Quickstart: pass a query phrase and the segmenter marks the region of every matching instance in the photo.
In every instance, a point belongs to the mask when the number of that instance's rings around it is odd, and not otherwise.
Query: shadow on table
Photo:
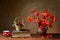
[[[60,39],[60,33],[54,34],[55,33],[50,34],[54,36],[51,38],[56,39]],[[32,38],[39,38],[44,35],[38,34],[32,34],[32,36],[31,34]],[[46,35],[47,35],[47,34],[46,33]]]

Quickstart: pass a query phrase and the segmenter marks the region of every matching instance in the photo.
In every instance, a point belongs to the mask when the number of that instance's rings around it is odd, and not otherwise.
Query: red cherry
[[[2,36],[3,34],[3,37],[6,33],[7,32],[3,32]]]
[[[7,34],[5,31],[3,34]]]
[[[26,30],[26,32],[29,32],[29,30]]]
[[[47,38],[51,38],[53,35],[48,34],[47,37]]]
[[[10,34],[5,34],[8,36]]]
[[[50,38],[50,35],[47,35],[46,38]]]
[[[35,11],[36,10],[32,9],[32,13],[35,13]]]
[[[6,34],[6,32],[3,32],[3,36],[7,35]]]
[[[50,35],[50,37],[53,37],[53,35]]]
[[[23,24],[21,23],[17,23],[16,25],[23,27]]]
[[[3,31],[3,36],[7,36],[5,37],[10,36],[10,32],[8,30],[4,31],[6,30]]]

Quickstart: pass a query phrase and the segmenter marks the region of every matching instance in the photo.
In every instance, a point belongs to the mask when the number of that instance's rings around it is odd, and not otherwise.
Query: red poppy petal
[[[57,17],[53,17],[53,21],[57,21],[58,18]]]
[[[47,13],[47,10],[43,10],[43,13]]]
[[[47,17],[45,16],[43,16],[42,19],[47,19]]]
[[[40,22],[40,19],[38,18],[36,18],[36,23]]]
[[[43,29],[44,27],[45,26],[41,25],[40,28]]]
[[[49,22],[46,22],[46,25],[49,25]]]

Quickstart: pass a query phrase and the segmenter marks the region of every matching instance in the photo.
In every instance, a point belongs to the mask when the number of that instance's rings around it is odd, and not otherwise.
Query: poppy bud
[[[57,17],[53,17],[53,21],[57,21],[58,18]]]
[[[32,13],[35,13],[35,11],[36,10],[32,9]]]

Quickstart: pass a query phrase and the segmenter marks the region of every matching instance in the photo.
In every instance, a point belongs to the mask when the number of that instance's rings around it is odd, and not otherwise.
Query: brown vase
[[[47,32],[47,29],[49,28],[42,28],[44,29],[38,28],[38,34],[43,34],[44,36]]]

